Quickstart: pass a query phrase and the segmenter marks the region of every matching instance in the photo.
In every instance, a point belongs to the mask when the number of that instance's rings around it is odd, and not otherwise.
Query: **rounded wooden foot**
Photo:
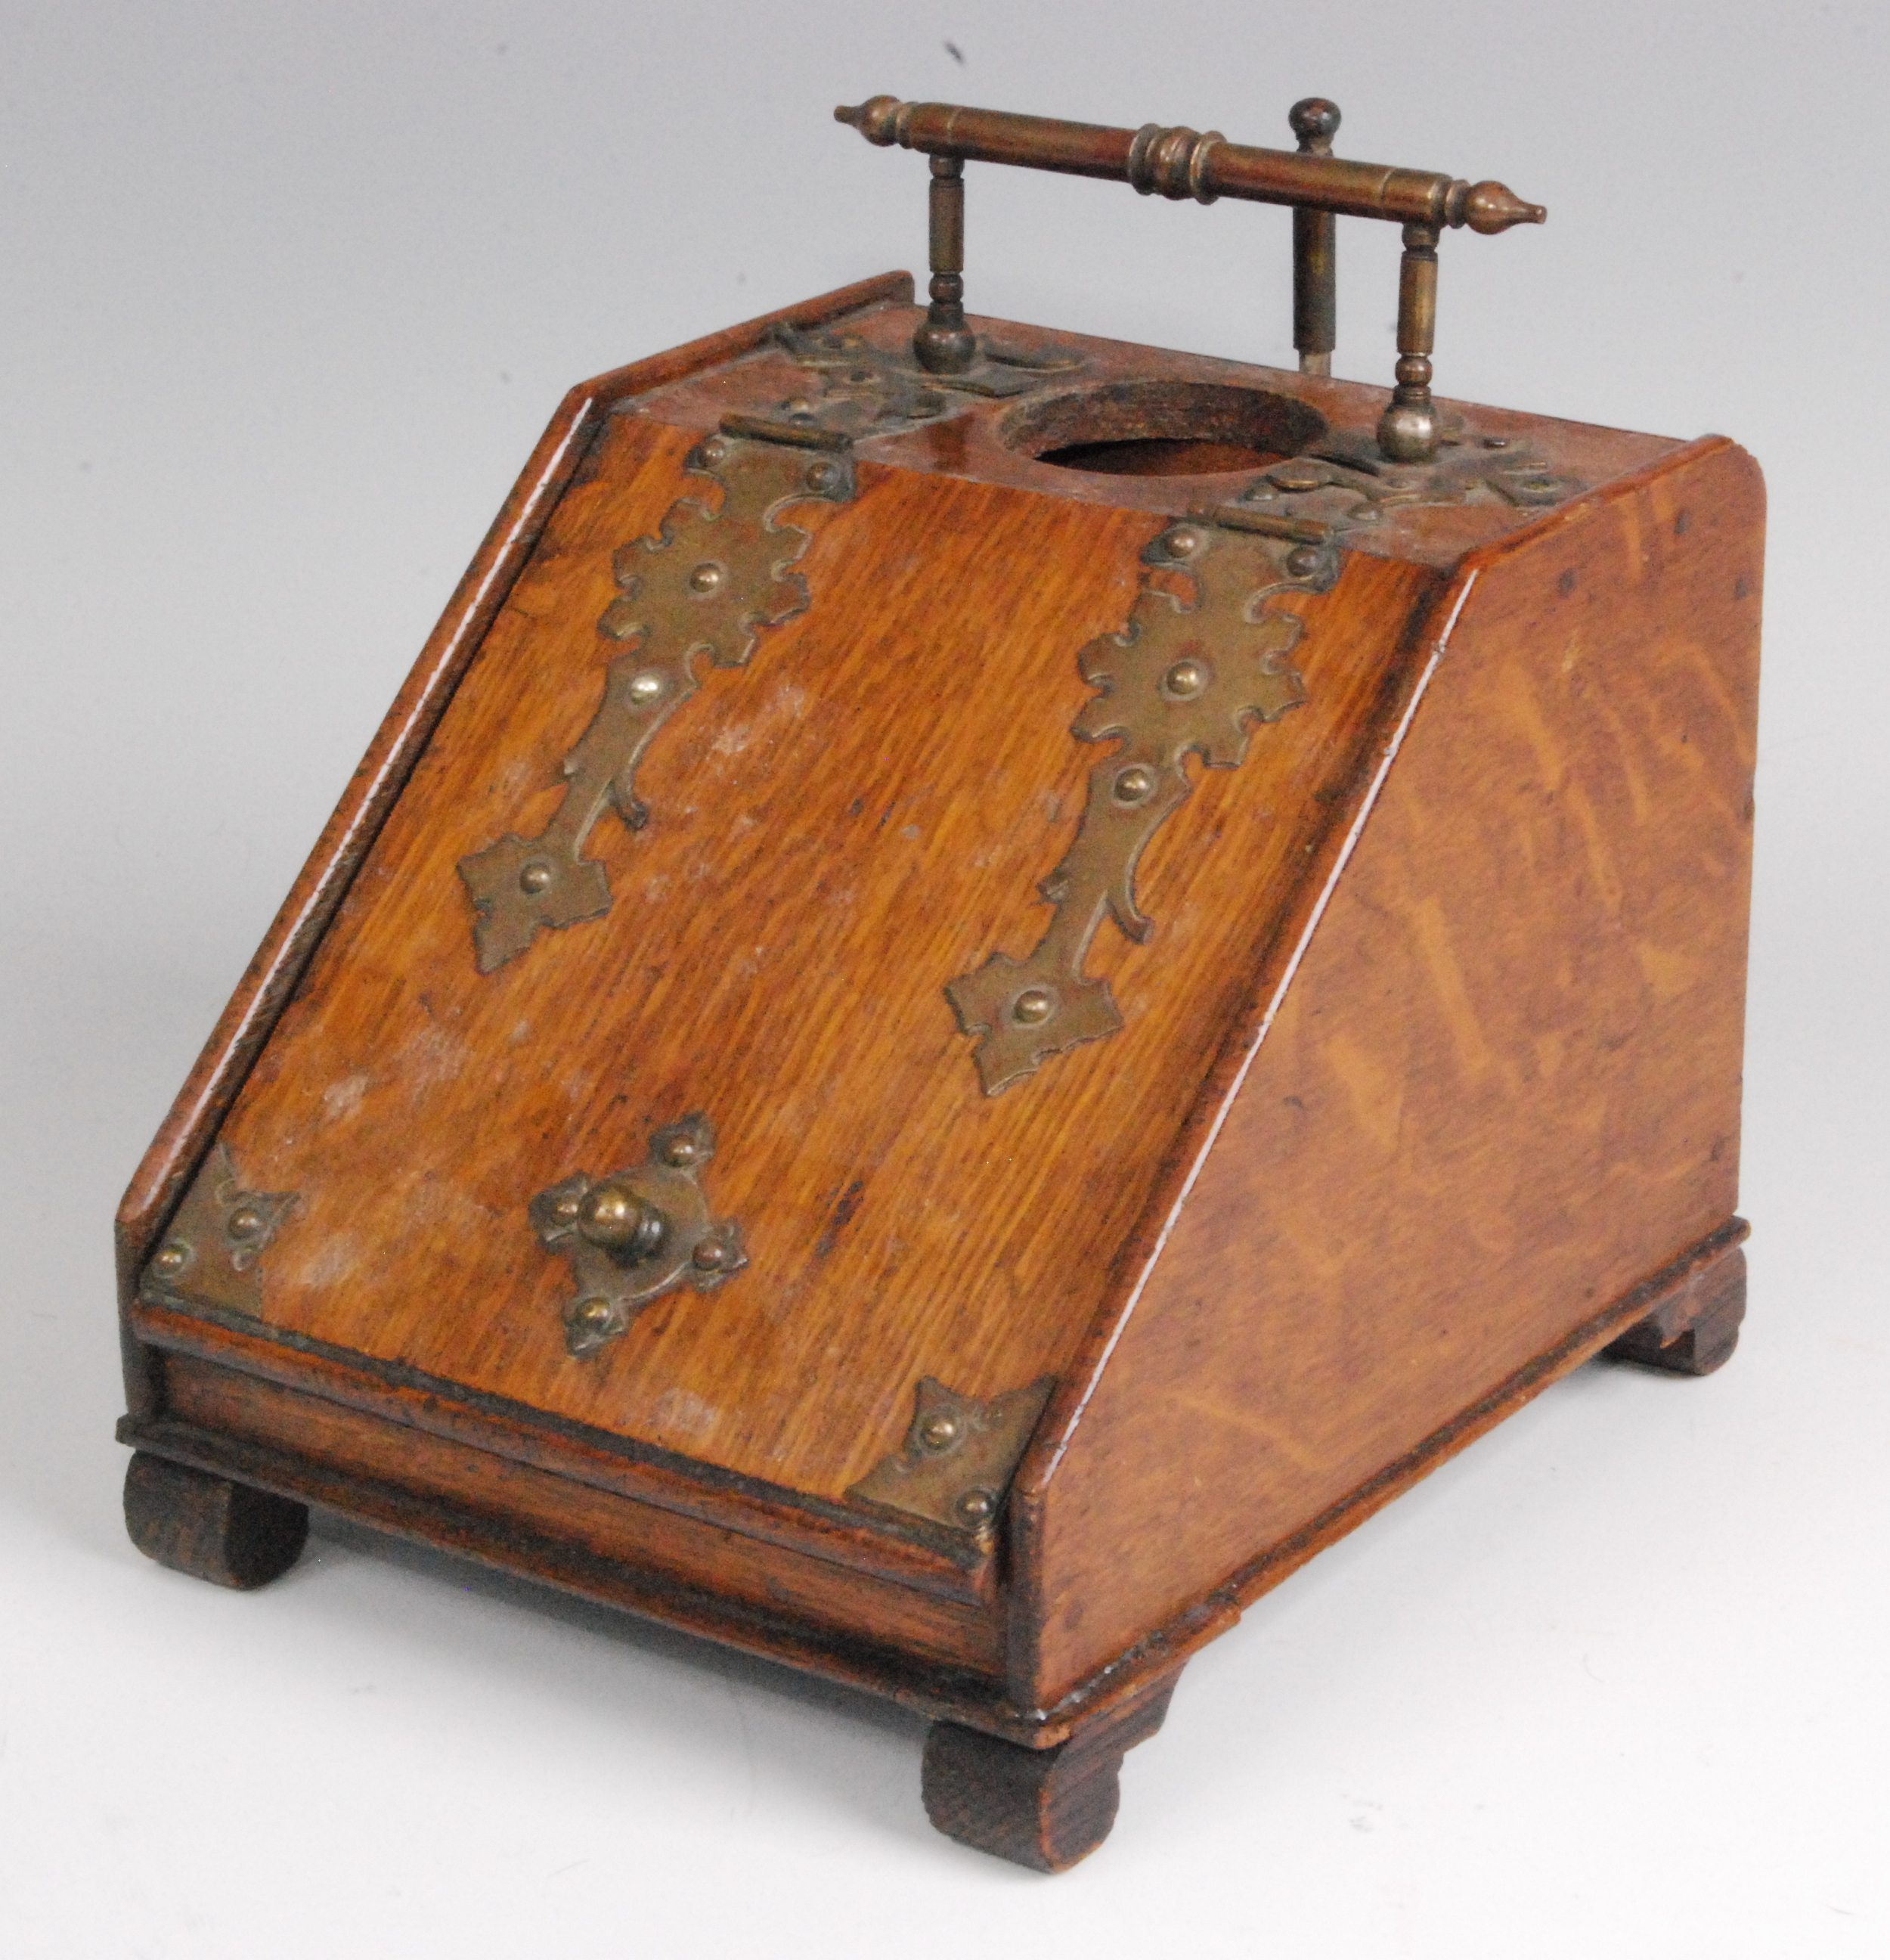
[[[1615,1358],[1672,1373],[1698,1377],[1710,1374],[1724,1365],[1736,1349],[1742,1313],[1724,1313],[1704,1317],[1669,1341],[1661,1342],[1656,1331],[1637,1326],[1611,1344],[1608,1352]]]
[[[1725,1364],[1736,1349],[1746,1304],[1746,1266],[1742,1248],[1735,1245],[1682,1284],[1650,1314],[1612,1342],[1606,1351],[1611,1357],[1670,1373],[1695,1376],[1709,1375]]]
[[[127,1531],[138,1550],[167,1567],[233,1589],[251,1589],[278,1577],[294,1565],[303,1548],[308,1531],[308,1510],[303,1503],[139,1451],[134,1454],[127,1474],[124,1501]]]
[[[1129,1704],[1084,1728],[1056,1747],[1037,1751],[949,1723],[936,1723],[928,1736],[921,1775],[927,1814],[936,1829],[970,1846],[1036,1870],[1052,1873],[1066,1869],[1097,1848],[1107,1835],[1117,1815],[1120,1769],[1126,1749],[1157,1732],[1164,1715],[1176,1677],[1171,1676]]]

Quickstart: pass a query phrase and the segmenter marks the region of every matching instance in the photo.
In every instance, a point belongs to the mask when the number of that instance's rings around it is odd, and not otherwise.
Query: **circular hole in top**
[[[1006,445],[1047,465],[1102,474],[1164,476],[1208,475],[1264,469],[1307,449],[1326,433],[1326,423],[1313,409],[1290,397],[1250,387],[1167,380],[1121,381],[1035,401],[1015,412],[1001,431]]]

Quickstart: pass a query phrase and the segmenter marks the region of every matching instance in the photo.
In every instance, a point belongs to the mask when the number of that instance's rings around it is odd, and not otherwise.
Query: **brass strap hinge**
[[[1090,770],[1085,815],[1067,855],[1039,887],[1056,913],[1034,950],[1021,960],[1000,951],[944,989],[964,1032],[978,1038],[975,1058],[986,1095],[996,1095],[1059,1052],[1116,1033],[1124,1023],[1107,981],[1083,972],[1088,950],[1106,916],[1132,941],[1146,943],[1156,928],[1137,903],[1135,877],[1142,853],[1164,820],[1193,793],[1186,759],[1196,754],[1212,768],[1238,768],[1247,755],[1252,724],[1275,722],[1305,699],[1304,682],[1289,659],[1302,635],[1302,621],[1266,603],[1282,591],[1326,591],[1338,579],[1342,556],[1333,527],[1290,523],[1220,511],[1170,525],[1144,549],[1145,581],[1124,629],[1091,641],[1078,656],[1084,679],[1099,692],[1072,727],[1078,740],[1120,744]],[[1152,576],[1180,574],[1193,591],[1186,605]]]
[[[665,722],[698,689],[694,657],[703,653],[719,668],[746,665],[762,632],[799,616],[810,603],[805,579],[793,570],[811,536],[781,514],[798,502],[847,503],[856,492],[850,438],[843,434],[732,415],[688,453],[686,467],[704,485],[674,501],[656,537],[643,536],[615,552],[612,568],[619,592],[596,622],[601,638],[627,648],[610,660],[597,714],[563,765],[568,783],[557,815],[536,838],[508,834],[458,864],[473,908],[478,969],[488,973],[528,950],[541,929],[565,928],[608,913],[613,899],[604,865],[583,854],[588,835],[608,807],[634,832],[650,816],[635,792],[640,760]],[[713,508],[702,491],[720,490]]]

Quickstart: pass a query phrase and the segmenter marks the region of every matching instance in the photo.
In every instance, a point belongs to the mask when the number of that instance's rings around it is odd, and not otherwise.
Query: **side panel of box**
[[[1726,1225],[1736,1197],[1764,493],[1751,459],[1714,441],[1601,492],[1464,566],[1447,646],[1257,1055],[1227,1071],[1231,1094],[1201,1161],[1177,1166],[1148,1257],[1051,1413],[1019,1481],[1017,1549],[1033,1628],[1014,1657],[1013,1698],[1047,1707],[1138,1641],[1219,1593],[1220,1612],[1271,1582],[1266,1556],[1326,1516],[1334,1535],[1371,1508],[1365,1494],[1415,1451],[1405,1481],[1456,1446],[1450,1426],[1495,1391],[1520,1380],[1515,1399],[1588,1350],[1574,1335],[1644,1280]]]

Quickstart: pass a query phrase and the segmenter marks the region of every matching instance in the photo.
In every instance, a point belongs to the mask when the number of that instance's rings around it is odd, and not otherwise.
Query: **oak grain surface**
[[[1149,514],[862,463],[859,498],[842,509],[804,505],[809,612],[764,638],[745,670],[713,672],[657,740],[637,779],[653,820],[634,836],[608,816],[591,838],[617,896],[608,917],[551,934],[491,975],[478,975],[456,861],[508,829],[532,835],[556,807],[559,764],[594,712],[609,646],[596,636],[615,547],[659,528],[692,433],[634,414],[611,419],[520,576],[223,1132],[249,1185],[301,1194],[264,1265],[268,1322],[778,1484],[836,1498],[903,1437],[919,1376],[985,1397],[1062,1368],[1100,1298],[1107,1269],[1247,986],[1259,945],[1341,782],[1406,618],[1434,583],[1421,567],[1357,558],[1333,593],[1282,597],[1309,625],[1297,654],[1310,699],[1256,737],[1243,768],[1208,773],[1145,856],[1139,889],[1158,933],[1140,948],[1104,928],[1089,968],[1110,978],[1128,1026],[986,1100],[941,989],[995,949],[1027,951],[1047,917],[1035,889],[1068,844],[1094,752],[1067,733],[1085,699],[1078,651],[1128,617]],[[558,1312],[570,1276],[529,1231],[526,1201],[577,1169],[599,1175],[640,1160],[652,1128],[700,1108],[721,1134],[707,1179],[716,1211],[741,1219],[754,1262],[715,1295],[668,1297],[593,1360],[567,1355]]]

